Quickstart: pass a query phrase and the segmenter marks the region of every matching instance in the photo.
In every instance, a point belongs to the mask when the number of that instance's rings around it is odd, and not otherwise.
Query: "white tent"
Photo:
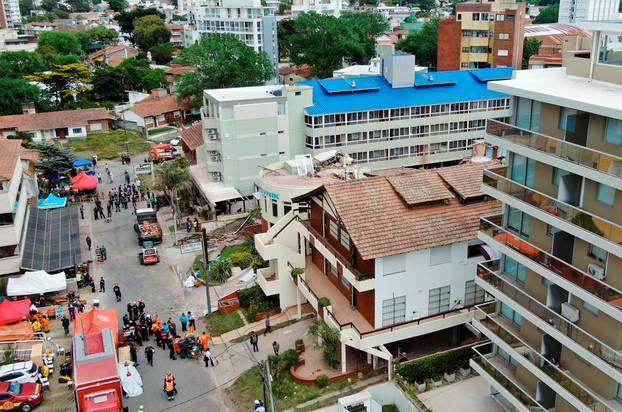
[[[32,272],[28,272],[19,277],[13,278],[9,278],[7,288],[7,296],[19,296],[39,294],[65,290],[67,287],[66,276],[64,272],[62,272],[55,274],[49,274],[44,271],[36,271]]]

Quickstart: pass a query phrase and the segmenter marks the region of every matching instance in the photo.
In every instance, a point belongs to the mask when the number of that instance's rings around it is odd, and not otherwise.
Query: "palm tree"
[[[165,163],[156,170],[154,186],[157,189],[162,191],[168,199],[175,216],[175,224],[178,225],[179,211],[177,200],[179,195],[190,192],[192,187],[192,183],[188,168],[189,164],[188,160],[184,157],[178,157],[173,160]]]

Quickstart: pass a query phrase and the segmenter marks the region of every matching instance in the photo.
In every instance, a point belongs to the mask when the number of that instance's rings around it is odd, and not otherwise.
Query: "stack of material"
[[[154,223],[146,222],[144,222],[139,225],[140,232],[142,236],[148,237],[152,237],[161,236],[161,229],[158,224]]]

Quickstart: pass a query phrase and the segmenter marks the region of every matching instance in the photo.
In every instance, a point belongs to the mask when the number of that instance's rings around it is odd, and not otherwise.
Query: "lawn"
[[[69,141],[69,145],[76,153],[89,159],[93,154],[97,154],[99,159],[111,159],[121,156],[119,155],[129,149],[130,156],[149,150],[150,143],[143,139],[141,135],[133,131],[127,131],[127,140],[124,130],[117,130],[115,131],[105,132],[88,135],[85,139],[73,139]]]
[[[221,258],[230,258],[230,256],[234,253],[242,252],[246,252],[247,251],[244,244],[236,244],[238,245],[233,245],[225,247],[222,251],[220,257]]]
[[[239,328],[244,326],[244,322],[238,312],[235,312],[223,314],[217,312],[209,315],[205,317],[205,322],[211,336],[219,336],[225,333]]]
[[[177,128],[169,126],[162,126],[164,127],[160,127],[148,130],[148,134],[150,137],[155,136],[166,133],[177,131]]]
[[[288,395],[280,397],[277,392],[275,395],[277,410],[286,410],[330,392],[342,390],[355,383],[356,379],[352,378],[350,382],[347,380],[330,384],[324,388],[320,388],[315,385],[301,385],[297,383],[292,379],[290,374],[286,371],[286,375],[276,384],[280,386],[279,391]],[[251,408],[255,399],[264,399],[262,379],[258,368],[255,367],[241,374],[231,387],[227,388],[226,392],[233,405],[233,409],[240,412],[247,411]],[[273,381],[273,393],[275,388]]]

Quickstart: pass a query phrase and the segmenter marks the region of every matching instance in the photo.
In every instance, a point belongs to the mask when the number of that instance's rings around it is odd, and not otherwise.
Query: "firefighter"
[[[170,371],[165,375],[164,380],[164,391],[165,391],[167,395],[167,399],[170,401],[174,400],[177,392],[176,387],[174,374]]]

